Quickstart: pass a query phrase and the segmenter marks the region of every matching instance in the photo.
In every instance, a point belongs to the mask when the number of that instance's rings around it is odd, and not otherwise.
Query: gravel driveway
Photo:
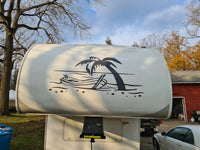
[[[170,119],[168,120],[162,120],[163,123],[159,126],[156,128],[158,128],[158,132],[160,132],[167,131],[176,126],[186,124],[199,124],[197,123],[193,123],[189,122],[181,121],[177,119]],[[154,135],[143,135],[145,136],[141,136],[140,143],[140,150],[153,150],[152,137]]]

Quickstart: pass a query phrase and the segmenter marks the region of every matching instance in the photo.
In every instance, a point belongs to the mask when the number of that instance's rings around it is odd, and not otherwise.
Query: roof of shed
[[[181,83],[179,84],[184,83],[200,83],[200,71],[172,71],[171,73],[170,71],[172,83],[175,83],[173,84],[178,83],[176,84]]]

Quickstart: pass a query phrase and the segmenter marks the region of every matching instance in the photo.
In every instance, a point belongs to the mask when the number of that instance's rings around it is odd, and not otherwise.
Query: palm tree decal
[[[115,79],[117,84],[118,90],[120,90],[125,91],[126,89],[125,85],[120,75],[119,74],[114,68],[117,68],[115,64],[111,62],[114,62],[120,64],[122,63],[116,59],[112,57],[107,57],[103,59],[102,60],[96,57],[89,57],[91,58],[82,61],[77,64],[76,65],[76,66],[81,65],[86,65],[86,69],[87,73],[91,75],[92,76],[97,67],[102,66],[104,66],[111,72]],[[95,85],[94,84],[93,89],[97,89],[96,88],[103,78],[104,78],[105,74],[103,75],[101,75],[99,79]],[[89,68],[89,65],[92,64],[91,68]]]

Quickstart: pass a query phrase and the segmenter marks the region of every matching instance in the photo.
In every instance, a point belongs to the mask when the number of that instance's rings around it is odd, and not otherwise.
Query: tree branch
[[[7,0],[4,0],[0,2],[0,12],[4,13],[2,12],[4,12],[4,8],[5,2]]]
[[[6,25],[6,22],[4,21],[0,21],[0,24]]]
[[[38,8],[48,5],[54,4],[57,0],[52,0],[54,1],[44,3],[37,5],[35,5],[31,7],[25,8],[21,10],[21,14],[24,12],[37,8]]]
[[[39,20],[36,27],[32,27],[25,24],[18,24],[18,28],[23,28],[21,27],[26,28],[30,30],[36,30],[40,29],[40,25],[42,21],[45,22],[42,18],[45,13],[47,9],[47,7],[43,12],[39,13],[36,14],[38,15],[34,14],[33,15],[39,18]],[[31,16],[30,14],[29,17]]]
[[[6,26],[6,24],[7,18],[6,18],[1,10],[0,11],[0,20],[5,23]]]
[[[15,0],[10,0],[10,3],[7,16],[9,16],[10,17],[14,7],[14,4]]]
[[[14,51],[18,51],[24,49],[25,53],[27,50],[27,48],[22,45],[19,41],[19,39],[18,41],[14,35],[13,38],[14,38],[16,42],[20,47],[16,48],[14,48]]]
[[[20,15],[24,16],[33,17],[39,15],[35,13],[33,14],[29,14],[23,13]]]
[[[17,0],[17,6],[16,6],[18,13],[20,10],[20,6],[21,0]]]
[[[38,25],[37,27],[32,27],[25,24],[18,24],[18,28],[25,28],[31,30],[38,30],[39,29]]]
[[[5,48],[5,46],[1,45],[0,44],[0,48],[6,49]]]
[[[13,55],[18,55],[24,57],[24,54],[15,52],[14,51]],[[19,47],[18,49],[20,49]]]
[[[77,19],[72,12],[71,14],[69,10],[68,10],[63,6],[61,6],[63,5],[59,3],[55,3],[56,5],[57,6],[63,10],[63,11],[67,16],[70,20],[72,24],[76,26],[82,30],[86,30],[91,28],[82,23],[78,20]]]

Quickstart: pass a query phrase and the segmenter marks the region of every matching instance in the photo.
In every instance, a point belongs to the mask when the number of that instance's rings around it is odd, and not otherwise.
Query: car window
[[[192,131],[190,129],[182,127],[177,127],[173,129],[168,132],[167,135],[168,136],[172,138],[174,138],[181,141],[191,144],[194,144],[194,139]]]
[[[188,130],[189,130],[185,138],[185,142],[191,144],[195,145],[194,144],[194,137],[192,132],[189,128]]]

